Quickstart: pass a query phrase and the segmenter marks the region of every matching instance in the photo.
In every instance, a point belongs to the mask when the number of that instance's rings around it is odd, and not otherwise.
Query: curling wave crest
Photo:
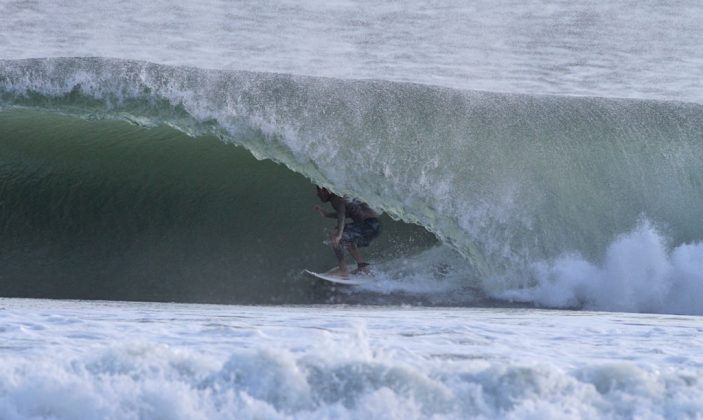
[[[669,244],[674,247],[703,238],[703,226],[696,221],[703,210],[703,144],[703,106],[689,103],[509,94],[459,90],[407,83],[344,80],[264,73],[197,69],[106,58],[58,58],[0,61],[0,106],[4,109],[33,108],[91,119],[119,119],[145,127],[170,126],[192,136],[214,134],[224,141],[242,145],[258,158],[276,161],[313,182],[331,187],[335,191],[360,197],[395,218],[422,226],[464,257],[470,267],[470,278],[488,285],[488,294],[499,296],[507,290],[522,289],[510,298],[521,298],[545,281],[552,269],[534,266],[538,261],[555,261],[556,267],[563,267],[564,255],[579,255],[585,268],[604,257],[620,261],[624,256],[612,257],[620,235],[635,231],[643,218],[663,230]],[[554,298],[538,293],[535,302],[565,306],[576,302],[597,308],[612,307],[591,296]],[[625,303],[622,308],[638,310],[642,305]],[[626,264],[626,273],[637,273],[634,267]]]

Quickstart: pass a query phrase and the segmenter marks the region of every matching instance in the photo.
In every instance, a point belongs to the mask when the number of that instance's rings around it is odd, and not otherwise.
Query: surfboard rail
[[[350,274],[347,276],[341,276],[332,274],[324,273],[318,273],[307,269],[303,269],[305,273],[315,278],[329,282],[337,284],[346,285],[359,285],[366,284],[372,281],[371,277],[367,275],[356,275]]]

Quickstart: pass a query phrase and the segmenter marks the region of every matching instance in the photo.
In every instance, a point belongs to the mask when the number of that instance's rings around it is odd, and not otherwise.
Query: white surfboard
[[[360,285],[368,283],[372,281],[372,277],[368,275],[354,275],[350,274],[346,276],[342,276],[333,274],[323,273],[319,273],[315,272],[305,269],[304,272],[318,279],[338,284],[347,285]]]

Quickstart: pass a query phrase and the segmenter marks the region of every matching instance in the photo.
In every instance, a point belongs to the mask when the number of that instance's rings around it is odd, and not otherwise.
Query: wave
[[[597,98],[524,95],[468,91],[397,82],[344,80],[264,73],[210,70],[104,58],[62,58],[0,61],[0,108],[6,113],[29,109],[56,112],[89,120],[122,120],[147,130],[162,140],[144,140],[136,153],[168,154],[174,143],[161,127],[171,127],[192,137],[214,135],[222,141],[242,146],[257,158],[278,162],[300,176],[297,185],[322,184],[337,192],[360,197],[397,220],[421,226],[463,257],[470,267],[469,281],[499,285],[502,291],[533,286],[540,281],[534,270],[534,262],[555,260],[566,253],[577,253],[587,261],[601,262],[606,249],[618,236],[634,230],[643,217],[661,229],[673,245],[703,239],[703,227],[696,221],[703,208],[703,106],[689,103]],[[298,176],[285,171],[266,182],[289,187],[288,180]],[[172,163],[172,168],[182,167],[186,178],[192,174],[194,158]],[[218,172],[209,181],[215,185],[229,173]],[[229,163],[219,162],[222,168],[239,165],[238,157]],[[203,168],[217,157],[201,156]],[[203,147],[195,146],[186,153],[202,153]],[[413,230],[405,239],[420,234]]]
[[[16,110],[0,113],[0,221],[0,295],[13,296],[97,299],[260,303],[283,302],[309,303],[328,300],[328,292],[317,290],[298,275],[303,268],[326,269],[335,264],[331,251],[322,243],[328,224],[310,209],[317,199],[309,180],[269,161],[258,161],[248,152],[208,136],[192,139],[169,127],[146,129],[117,121],[87,121],[35,110]],[[420,227],[396,222],[384,217],[385,233],[366,254],[374,260],[405,254],[435,244],[435,238]]]

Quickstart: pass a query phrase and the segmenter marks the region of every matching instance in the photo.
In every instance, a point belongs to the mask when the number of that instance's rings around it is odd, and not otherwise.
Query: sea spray
[[[549,307],[565,307],[612,311],[677,313],[703,315],[703,306],[700,302],[703,297],[703,246],[700,242],[678,245],[672,249],[664,236],[645,220],[633,231],[620,236],[609,245],[600,263],[594,263],[577,254],[565,254],[553,260],[534,263],[531,268],[536,285],[525,289],[500,291],[495,297],[532,302]]]

